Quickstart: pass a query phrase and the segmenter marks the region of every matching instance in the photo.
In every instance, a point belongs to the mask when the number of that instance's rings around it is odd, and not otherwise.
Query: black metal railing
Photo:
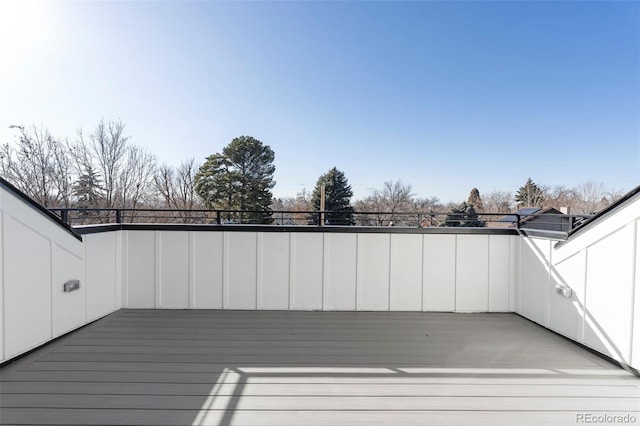
[[[348,213],[331,211],[253,211],[194,209],[189,210],[173,209],[139,208],[51,208],[50,211],[58,216],[66,223],[73,226],[116,223],[173,223],[196,224],[249,224],[299,226],[373,226],[426,227],[481,227],[522,229],[523,228],[568,232],[578,227],[588,219],[590,215],[539,214],[501,213],[479,213],[471,217],[464,213],[442,212],[365,212],[357,211]]]

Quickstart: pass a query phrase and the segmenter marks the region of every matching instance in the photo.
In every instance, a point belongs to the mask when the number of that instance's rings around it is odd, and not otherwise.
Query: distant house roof
[[[520,227],[554,231],[562,231],[567,232],[570,227],[570,223],[569,216],[565,215],[560,211],[552,207],[528,207],[517,210],[514,214],[504,216],[496,220],[495,227],[516,227],[518,220],[517,214],[520,218]]]

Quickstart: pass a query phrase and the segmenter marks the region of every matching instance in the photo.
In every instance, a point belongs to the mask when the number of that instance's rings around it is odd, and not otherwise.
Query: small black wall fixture
[[[69,292],[77,290],[80,288],[80,281],[77,279],[72,279],[63,284],[63,291],[65,292]]]

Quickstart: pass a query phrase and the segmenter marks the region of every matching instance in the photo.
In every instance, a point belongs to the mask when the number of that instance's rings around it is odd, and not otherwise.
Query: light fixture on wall
[[[572,289],[568,286],[564,284],[556,284],[555,288],[556,292],[557,293],[569,299],[572,295]]]
[[[65,292],[69,292],[77,290],[80,288],[80,280],[76,279],[73,279],[69,280],[63,284],[63,291]]]

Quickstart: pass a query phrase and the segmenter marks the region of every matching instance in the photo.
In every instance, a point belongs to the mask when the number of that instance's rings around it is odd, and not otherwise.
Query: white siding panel
[[[552,278],[551,285],[549,289],[549,327],[554,330],[566,336],[578,341],[582,341],[582,333],[585,297],[585,283],[586,249],[568,258],[556,265],[552,271]],[[555,285],[562,285],[570,287],[572,290],[571,298],[567,298],[556,292]]]
[[[52,337],[57,337],[86,323],[86,282],[84,274],[84,264],[83,259],[72,254],[55,244],[52,244],[52,308],[53,312],[52,319]],[[63,290],[64,283],[72,279],[76,279],[80,281],[80,288],[74,291],[65,293]]]
[[[257,237],[256,233],[246,232],[225,232],[224,236],[228,255],[226,259],[225,280],[225,308],[230,309],[256,309],[257,275]]]
[[[5,241],[4,222],[4,216],[2,209],[3,190],[0,187],[0,362],[1,362],[7,359],[5,352],[5,326],[4,322],[5,314],[4,290],[5,286],[5,274],[4,267],[5,259],[3,250]]]
[[[359,234],[358,239],[357,284],[357,310],[389,310],[389,282],[390,234]]]
[[[422,235],[391,234],[390,271],[390,309],[400,311],[406,310],[411,311],[418,311],[422,310],[422,274],[423,248]]]
[[[4,292],[5,314],[5,349],[6,357],[10,358],[43,343],[51,338],[51,269],[50,242],[10,216],[5,214],[3,219],[4,223],[4,236],[5,258],[4,265],[5,271]]]
[[[551,242],[548,240],[529,238],[522,238],[520,250],[520,290],[519,294],[521,314],[535,322],[547,326],[546,315],[546,311],[549,282],[549,268],[550,246]]]
[[[423,311],[455,311],[456,250],[456,235],[431,235],[427,234],[424,236],[423,267]]]
[[[634,236],[631,230],[632,226],[628,225],[609,235],[587,249],[586,302],[586,317],[584,335],[584,343],[618,360],[629,362],[631,328],[633,320],[632,312],[633,292],[633,250]]]
[[[192,232],[192,245],[193,245],[191,262],[192,274],[192,296],[191,307],[199,309],[211,308],[218,309],[223,307],[223,232]]]
[[[126,239],[127,249],[126,276],[127,276],[126,291],[126,308],[155,308],[156,248],[156,236],[155,232],[142,231],[127,231],[127,235]]]
[[[289,302],[290,242],[290,233],[259,233],[258,236],[259,257],[258,292],[259,296],[258,309],[285,310],[289,308]]]
[[[323,281],[323,235],[319,233],[297,233],[292,235],[291,258],[292,256],[291,275],[291,308],[295,310],[318,310],[322,309],[322,305],[323,291],[322,287]]]
[[[107,232],[105,233],[88,234],[83,237],[86,245],[85,257],[86,267],[87,320],[91,321],[117,310],[116,293],[116,232]]]
[[[494,312],[505,312],[509,311],[510,307],[511,263],[511,237],[504,235],[489,235],[489,311]]]
[[[185,309],[189,307],[189,268],[190,264],[189,257],[189,232],[165,231],[159,233],[158,243],[160,247],[159,305],[158,303],[159,308],[180,309]]]
[[[635,261],[635,273],[634,292],[635,296],[634,303],[634,317],[632,339],[632,348],[631,365],[638,370],[640,370],[640,246],[640,220],[635,222]]]
[[[323,309],[328,310],[356,310],[356,304],[357,254],[357,234],[345,234],[327,233],[325,236],[325,277],[324,286],[325,292]]]
[[[489,284],[488,280],[489,268],[489,241],[487,235],[458,235],[457,240],[456,271],[456,311],[462,312],[469,311],[487,312],[488,308],[488,298]]]

